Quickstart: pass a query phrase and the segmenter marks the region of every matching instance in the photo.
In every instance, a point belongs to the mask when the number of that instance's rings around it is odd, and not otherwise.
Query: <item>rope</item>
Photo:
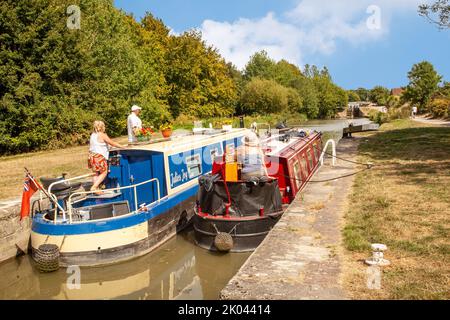
[[[341,176],[336,177],[328,179],[320,180],[311,180],[305,182],[309,183],[320,183],[338,180],[339,179],[341,179],[353,176],[357,174],[371,169],[371,168],[368,167],[361,170],[348,174]],[[286,178],[302,182],[304,182],[305,180],[300,179],[286,175],[282,175]]]
[[[369,166],[373,167],[374,165],[370,163],[364,163],[347,159],[339,157],[325,151],[320,150],[320,149],[313,145],[313,149],[314,148],[320,152],[328,155],[337,159],[347,162],[360,165]],[[302,137],[297,137],[299,138],[306,142],[310,142],[310,141]]]

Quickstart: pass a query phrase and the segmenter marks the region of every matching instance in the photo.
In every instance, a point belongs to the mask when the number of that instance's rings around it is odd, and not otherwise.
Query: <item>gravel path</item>
[[[413,120],[414,121],[427,124],[441,125],[444,126],[450,126],[450,121],[435,119],[431,119],[424,117],[417,117],[411,120]]]

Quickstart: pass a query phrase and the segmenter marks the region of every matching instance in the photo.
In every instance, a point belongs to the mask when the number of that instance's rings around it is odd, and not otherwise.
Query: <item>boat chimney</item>
[[[263,217],[264,215],[264,207],[262,207],[259,209],[259,213],[260,217]]]

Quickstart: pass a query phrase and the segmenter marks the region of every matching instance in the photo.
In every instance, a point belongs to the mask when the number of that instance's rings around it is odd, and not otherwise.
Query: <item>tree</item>
[[[307,68],[309,72],[305,73],[308,74],[316,90],[318,99],[318,117],[326,119],[334,117],[337,112],[347,107],[348,103],[348,97],[347,92],[343,89],[334,84],[328,70],[325,67],[321,70],[315,66]]]
[[[274,60],[269,57],[267,52],[263,50],[254,54],[250,59],[245,68],[243,73],[244,77],[247,81],[251,80],[253,78],[258,77],[264,79],[275,79],[275,68],[276,64]]]
[[[319,114],[319,102],[318,93],[316,88],[310,79],[305,77],[301,77],[294,82],[293,86],[299,93],[302,99],[302,107],[299,112],[300,113],[306,114],[309,119],[316,119]]]
[[[168,57],[168,67],[166,75],[167,80],[170,90],[168,98],[171,114],[176,117],[183,113],[199,117],[228,116],[234,114],[237,98],[237,90],[236,85],[230,75],[230,70],[225,61],[213,47],[207,46],[201,38],[201,34],[195,31],[189,31],[179,36],[170,38]]]
[[[349,102],[354,102],[361,101],[361,99],[359,95],[354,91],[352,90],[347,91],[348,95]]]
[[[248,115],[257,114],[266,114],[283,112],[289,106],[289,97],[290,93],[288,89],[272,80],[269,80],[257,78],[253,78],[250,82],[247,83],[243,90],[241,97],[241,103],[244,113]]]
[[[290,63],[285,60],[281,60],[274,65],[271,69],[272,69],[273,74],[271,75],[273,80],[286,87],[292,87],[295,81],[303,76],[299,68],[295,65]]]
[[[409,83],[404,94],[404,99],[410,102],[414,105],[417,105],[420,109],[425,110],[433,94],[438,90],[438,86],[441,81],[442,77],[436,72],[432,64],[426,61],[424,61],[414,65],[409,73],[408,72]]]
[[[398,96],[389,95],[386,101],[386,107],[391,108],[397,107],[399,104],[401,100],[402,99]]]
[[[369,98],[372,102],[377,104],[378,105],[383,106],[387,104],[388,97],[390,96],[390,90],[384,87],[380,86],[376,86],[370,91],[369,96]]]
[[[425,17],[432,23],[436,24],[440,29],[450,28],[450,0],[438,0],[431,4],[423,4],[419,6],[419,14],[424,17]]]
[[[292,88],[288,88],[287,91],[288,106],[288,111],[292,113],[302,113],[307,114],[304,109],[303,106],[303,99],[297,90],[296,90]]]
[[[162,118],[168,118],[183,111],[195,116],[228,115],[233,114],[237,96],[234,81],[224,60],[215,50],[202,42],[199,35],[185,34],[178,37],[169,35],[169,30],[162,21],[147,13],[140,24],[131,16],[115,8],[112,0],[5,0],[0,2],[0,79],[0,154],[13,153],[85,143],[89,137],[93,120],[105,120],[110,136],[117,136],[126,132],[126,117],[132,104],[139,104],[143,109],[142,117],[145,122],[155,124]],[[79,4],[82,13],[80,30],[67,28],[66,8],[73,4]]]
[[[353,91],[360,97],[361,101],[369,101],[370,97],[370,90],[363,88],[359,88]]]
[[[450,82],[446,82],[446,80],[443,85],[438,90],[436,94],[436,96],[445,97],[450,99]]]
[[[93,119],[106,120],[108,133],[114,136],[124,132],[126,114],[131,103],[145,87],[148,91],[148,97],[153,96],[153,84],[154,65],[144,58],[141,50],[135,41],[136,24],[130,23],[130,17],[115,8],[111,0],[86,0],[79,4],[82,12],[81,30],[66,28],[66,8],[74,1],[41,0],[43,1],[5,0],[0,3],[0,53],[2,57],[0,95],[2,102],[0,117],[0,153],[12,153],[50,147],[57,147],[77,143],[85,143],[88,139]]]

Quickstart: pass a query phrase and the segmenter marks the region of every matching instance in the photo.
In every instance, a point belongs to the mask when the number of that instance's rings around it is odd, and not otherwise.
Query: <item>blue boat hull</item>
[[[67,266],[76,265],[82,267],[106,265],[126,261],[149,253],[189,226],[193,219],[197,186],[184,193],[170,199],[162,200],[160,204],[154,206],[147,212],[136,213],[127,217],[104,221],[76,224],[56,225],[42,219],[34,219],[32,227],[32,249],[33,255],[41,243],[55,243],[60,249],[60,266]]]

